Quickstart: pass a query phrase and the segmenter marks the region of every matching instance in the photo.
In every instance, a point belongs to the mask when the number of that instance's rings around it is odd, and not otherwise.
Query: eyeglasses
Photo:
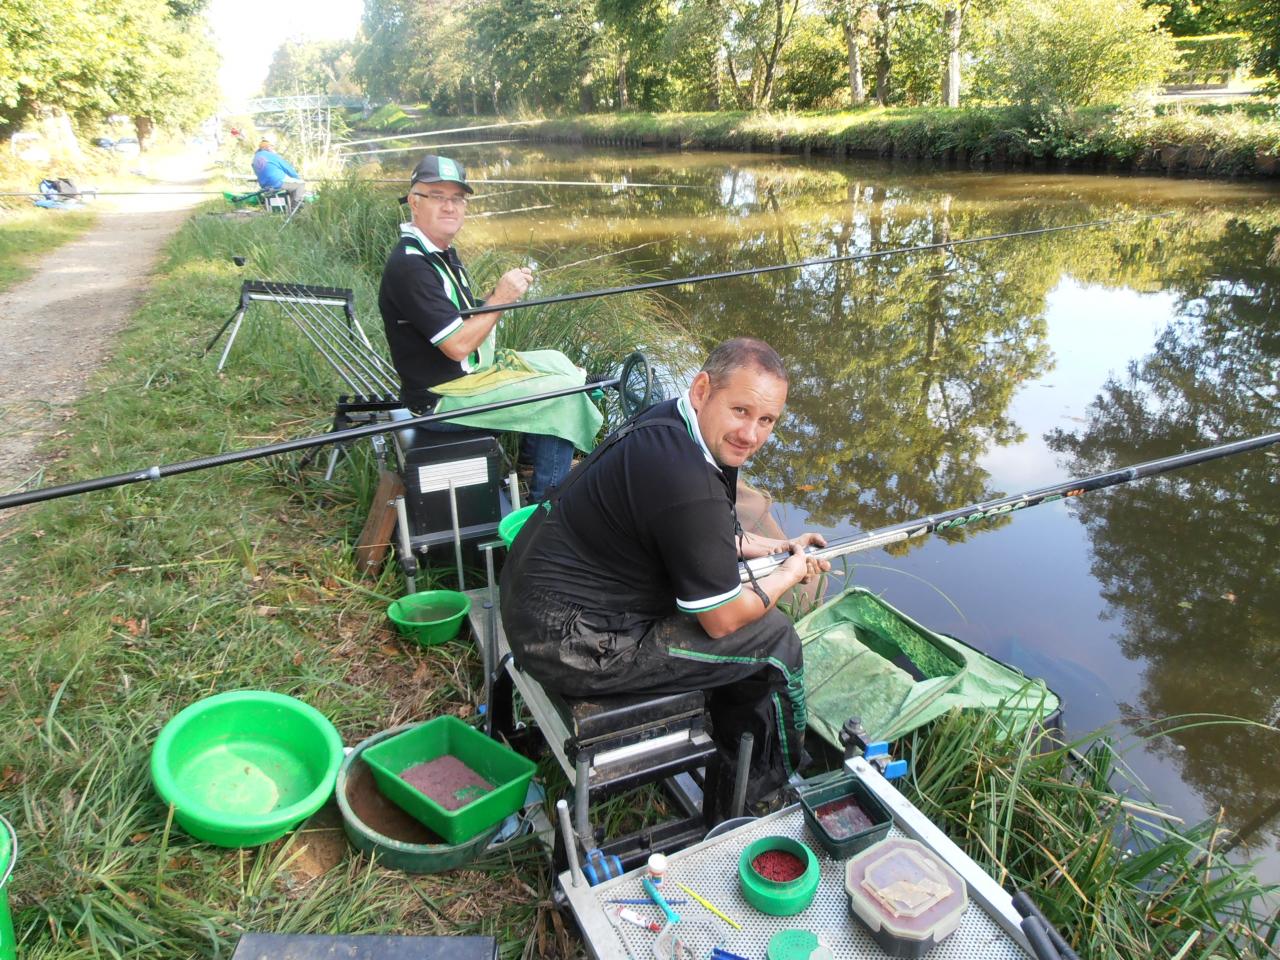
[[[423,193],[414,191],[412,195],[429,200],[441,206],[451,203],[458,205],[465,208],[469,202],[469,198],[463,195],[448,195],[436,192]]]

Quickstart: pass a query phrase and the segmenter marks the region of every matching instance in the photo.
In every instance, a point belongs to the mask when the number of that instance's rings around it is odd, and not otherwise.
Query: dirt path
[[[40,440],[56,432],[72,414],[71,406],[84,392],[90,374],[113,352],[116,335],[138,307],[163,244],[185,220],[202,196],[164,194],[184,186],[203,189],[205,156],[191,155],[153,162],[150,187],[155,194],[98,199],[99,218],[86,234],[45,256],[33,277],[0,295],[0,493],[40,484],[44,466],[34,451]]]

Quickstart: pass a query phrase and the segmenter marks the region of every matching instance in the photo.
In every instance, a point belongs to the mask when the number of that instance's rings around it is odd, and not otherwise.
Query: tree
[[[16,127],[42,108],[58,111],[84,123],[114,113],[127,113],[139,118],[140,129],[151,121],[187,125],[207,115],[213,104],[217,60],[202,16],[179,16],[166,0],[65,0],[56,4],[35,0],[6,0],[4,17],[0,21],[0,126]],[[198,9],[199,3],[179,6],[179,10]]]
[[[1280,84],[1280,4],[1273,0],[1236,0],[1235,21],[1250,35],[1254,69],[1259,75],[1269,76],[1274,84]]]
[[[799,0],[724,0],[729,17],[725,40],[726,67],[740,107],[767,108],[771,104],[780,56],[791,35],[799,5]]]
[[[134,36],[119,61],[113,78],[112,99],[115,111],[133,116],[139,142],[144,145],[154,124],[169,125],[189,129],[212,114],[217,104],[216,75],[218,59],[202,17],[174,18],[166,0],[131,0],[121,21]]]
[[[1080,498],[1072,508],[1086,528],[1094,554],[1093,567],[1126,656],[1143,663],[1143,688],[1128,713],[1134,726],[1146,727],[1151,718],[1217,712],[1274,725],[1280,693],[1276,638],[1280,631],[1280,492],[1273,458],[1259,451],[1115,488],[1104,496]],[[1178,257],[1165,267],[1178,301],[1178,316],[1158,338],[1151,354],[1105,383],[1081,430],[1052,432],[1046,438],[1051,448],[1070,455],[1069,473],[1076,476],[1273,431],[1280,394],[1280,336],[1272,319],[1280,306],[1280,288],[1265,253],[1280,237],[1275,223],[1231,217],[1220,230],[1196,229],[1177,239]],[[1273,732],[1265,727],[1205,725],[1176,735],[1179,749],[1166,752],[1211,808],[1224,807],[1228,823],[1243,824],[1274,805],[1277,748]],[[1235,762],[1241,755],[1257,758],[1252,764]]]
[[[1172,38],[1160,24],[1160,9],[1143,7],[1137,0],[1027,0],[1009,6],[992,20],[986,48],[980,52],[975,81],[988,99],[1054,109],[1112,103],[1155,89],[1177,61]]]
[[[268,96],[287,96],[297,94],[311,94],[351,95],[360,92],[352,76],[354,61],[351,41],[291,41],[280,45],[275,51],[264,84],[264,93]]]

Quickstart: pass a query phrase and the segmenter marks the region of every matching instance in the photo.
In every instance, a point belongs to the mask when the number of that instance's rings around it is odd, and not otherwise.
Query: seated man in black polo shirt
[[[459,311],[480,306],[498,306],[519,300],[533,280],[529,268],[511,269],[500,278],[488,300],[475,298],[468,274],[451,242],[464,226],[468,196],[472,191],[461,165],[447,157],[428,155],[414,168],[407,198],[412,220],[401,225],[401,236],[387,259],[379,290],[379,305],[393,363],[402,381],[401,402],[416,414],[431,412],[440,397],[431,389],[490,365],[494,355],[494,334],[501,310],[462,317]],[[569,473],[575,446],[557,435],[526,434],[521,450],[534,466],[529,498],[536,501]],[[469,429],[446,421],[427,425],[423,428],[445,432]]]
[[[742,733],[755,736],[747,799],[760,800],[784,784],[802,765],[806,717],[801,645],[789,619],[774,607],[780,595],[831,566],[802,552],[808,546],[826,543],[813,532],[786,542],[743,532],[734,511],[738,468],[767,440],[783,409],[789,381],[779,354],[762,341],[740,337],[716,347],[684,396],[652,407],[613,434],[571,473],[547,510],[536,511],[517,537],[502,574],[501,615],[516,662],[547,688],[574,697],[709,690],[714,738],[730,771]],[[737,561],[790,550],[793,555],[769,576],[743,586]],[[724,814],[725,793],[713,799]]]

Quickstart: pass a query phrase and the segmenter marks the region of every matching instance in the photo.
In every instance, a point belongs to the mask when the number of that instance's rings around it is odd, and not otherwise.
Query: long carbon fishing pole
[[[852,262],[908,253],[924,252],[968,245],[1125,223],[1131,223],[1172,216],[1172,211],[1133,217],[1103,219],[1088,222],[1048,227],[925,244],[914,246],[820,258],[679,278],[646,282],[630,285],[517,301],[497,306],[483,306],[460,310],[459,314],[463,317],[500,310],[504,311],[694,284],[715,280],[757,275],[780,271],[845,262]],[[487,181],[492,182],[519,182],[515,181]]]
[[[334,144],[335,148],[341,149],[352,146],[380,142],[421,138],[438,136],[455,133],[517,126],[534,125],[547,122],[543,120],[525,120],[446,129],[433,131],[427,131],[404,134],[398,134],[367,139],[341,142]],[[424,145],[434,148],[437,144]]]
[[[619,388],[625,393],[630,391],[630,374],[639,368],[645,380],[642,387],[644,404],[648,402],[652,385],[650,368],[642,355],[634,354],[624,364],[619,377],[551,391],[534,396],[498,401],[446,412],[429,414],[391,422],[379,422],[313,436],[227,452],[171,464],[159,465],[94,479],[44,487],[0,496],[0,510],[100,490],[188,473],[283,453],[293,452],[463,417],[500,410],[527,403],[558,398],[603,388]]]
[[[644,188],[661,188],[679,190],[707,190],[710,186],[698,185],[621,181],[582,181],[515,179],[488,179],[468,178],[468,184],[500,184],[538,186],[574,186],[619,189]],[[403,187],[408,179],[408,175],[398,178],[356,178],[359,183],[394,184]],[[314,179],[307,182],[328,182],[343,183],[348,182],[342,178]]]
[[[1142,463],[1080,479],[1074,479],[1022,493],[976,504],[841,539],[823,548],[805,550],[806,554],[827,560],[920,537],[944,530],[968,525],[1042,504],[1079,496],[1097,490],[1262,448],[1280,441],[1280,432],[1273,432],[1248,439],[1232,442]],[[791,554],[777,554],[740,563],[741,576],[744,581],[770,573],[784,562]]]
[[[338,154],[339,158],[344,158],[380,154],[420,151],[424,148],[420,145],[412,147],[384,148],[368,150],[343,152]],[[509,143],[524,142],[523,138],[507,138],[482,141],[469,141],[440,144],[431,144],[432,149],[437,149]]]

